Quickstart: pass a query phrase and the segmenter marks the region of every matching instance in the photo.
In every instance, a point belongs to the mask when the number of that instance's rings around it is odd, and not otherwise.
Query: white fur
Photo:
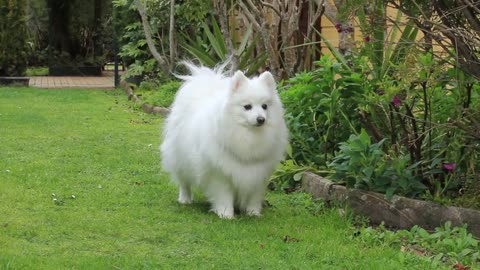
[[[170,173],[172,180],[178,183],[180,189],[178,201],[184,205],[192,202],[192,186],[199,187],[211,203],[212,209],[219,217],[229,219],[234,217],[234,206],[249,215],[260,216],[268,180],[277,165],[284,157],[288,141],[288,131],[283,118],[283,108],[276,89],[276,84],[270,72],[265,72],[258,77],[249,79],[239,70],[231,77],[225,77],[220,70],[214,70],[185,63],[192,75],[180,77],[185,80],[174,101],[171,112],[167,119],[164,134],[164,140],[161,146],[163,168]],[[265,120],[263,124],[259,125],[259,117]],[[250,110],[245,109],[244,105],[252,105]],[[267,109],[262,108],[263,103],[267,105]]]

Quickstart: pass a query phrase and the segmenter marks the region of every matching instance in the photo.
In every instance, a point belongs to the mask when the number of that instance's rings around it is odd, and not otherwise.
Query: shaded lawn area
[[[313,201],[305,194],[286,195],[278,193],[268,193],[268,200],[272,206],[267,208],[261,218],[239,217],[231,221],[221,220],[208,211],[208,206],[203,198],[192,206],[182,206],[176,203],[176,188],[161,171],[158,152],[162,119],[133,110],[121,91],[57,90],[45,90],[22,88],[0,88],[0,269],[326,269],[434,269],[426,259],[385,246],[366,246],[353,236],[354,229],[350,218]]]

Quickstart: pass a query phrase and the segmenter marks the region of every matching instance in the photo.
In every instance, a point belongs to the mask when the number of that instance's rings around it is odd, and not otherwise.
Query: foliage
[[[336,62],[323,57],[319,62],[317,70],[299,74],[288,81],[281,94],[286,110],[286,117],[291,136],[292,158],[297,164],[323,170],[330,162],[337,173],[335,178],[348,177],[348,186],[365,188],[385,192],[389,195],[398,194],[417,196],[426,187],[430,197],[455,196],[459,190],[478,182],[477,175],[480,168],[477,161],[480,150],[478,132],[474,131],[480,124],[480,116],[477,112],[480,108],[478,83],[460,70],[435,61],[431,53],[425,54],[410,48],[403,56],[404,60],[387,69],[392,71],[381,73],[382,77],[372,76],[372,66],[368,57],[354,57],[344,62]],[[358,139],[366,148],[373,147],[367,156],[362,156],[364,164],[360,164],[350,157],[352,146]],[[362,137],[355,137],[362,127],[365,133]],[[344,142],[354,134],[350,142]],[[449,163],[455,167],[448,169]]]
[[[480,241],[476,239],[467,231],[466,226],[457,227],[453,227],[449,221],[441,227],[436,228],[433,233],[429,233],[425,229],[415,226],[409,230],[402,230],[394,232],[385,229],[383,225],[375,229],[371,227],[361,228],[359,231],[360,240],[370,246],[374,245],[389,246],[395,246],[399,247],[403,250],[429,255],[430,259],[434,265],[440,265],[444,263],[451,265],[459,263],[469,266],[480,267]]]
[[[48,67],[29,67],[26,71],[26,76],[48,76]]]
[[[479,169],[479,165],[476,161],[480,149],[478,145],[479,140],[478,136],[472,136],[471,129],[464,124],[478,122],[478,114],[471,114],[472,110],[478,110],[480,103],[471,97],[479,96],[480,92],[474,90],[474,80],[465,76],[460,70],[443,65],[434,60],[431,53],[423,54],[417,53],[409,55],[407,63],[397,66],[397,74],[376,82],[378,86],[377,91],[383,94],[371,93],[365,97],[365,102],[359,109],[364,117],[365,127],[369,133],[376,138],[389,138],[390,147],[398,152],[407,152],[410,157],[410,165],[417,164],[415,175],[421,176],[423,182],[434,196],[447,195],[450,191],[459,190],[467,182],[476,181],[476,175]],[[455,164],[456,168],[449,170],[445,168],[445,164]]]
[[[357,73],[334,61],[325,56],[317,63],[317,69],[313,71],[300,73],[295,77],[287,81],[280,93],[286,112],[286,120],[290,131],[292,150],[292,158],[302,165],[316,164],[316,166],[322,166],[332,159],[339,143],[348,139],[349,135],[359,128],[359,123],[352,122],[347,115],[356,120],[356,109],[366,88],[361,74]]]
[[[149,104],[168,108],[173,102],[176,94],[178,90],[181,85],[181,82],[174,80],[173,80],[163,83],[159,86],[155,83],[151,81],[145,81],[141,83],[139,88],[135,91],[142,95],[142,99],[144,102]]]
[[[321,72],[314,71],[298,75],[289,81],[288,89],[282,96],[286,106],[293,147],[293,158],[301,164],[320,168],[335,160],[332,164],[345,173],[350,170],[349,186],[354,186],[387,192],[389,196],[394,193],[418,196],[423,186],[428,188],[425,196],[438,200],[440,196],[458,196],[459,190],[472,186],[477,186],[480,165],[477,161],[480,152],[478,132],[473,131],[480,124],[479,103],[477,98],[480,94],[477,80],[449,64],[453,59],[437,59],[431,51],[426,52],[415,42],[419,29],[411,22],[402,23],[402,13],[398,11],[391,29],[386,32],[385,15],[381,7],[360,4],[350,6],[358,18],[364,38],[352,55],[345,56],[338,52],[329,42],[325,42],[338,62],[329,65],[340,67],[334,77],[320,65]],[[349,168],[357,165],[340,152],[341,158],[336,158],[335,150],[349,137],[349,133],[356,134],[362,127],[370,138],[370,146],[380,144],[378,153],[373,151],[369,157],[364,157],[367,167]],[[343,100],[336,92],[334,83],[351,77],[358,78],[357,84],[362,90],[349,92],[353,95]],[[371,178],[381,178],[384,172],[394,180],[380,188],[376,185],[368,185],[362,178],[374,183]],[[338,117],[330,128],[335,132],[335,137],[328,141],[328,125],[332,124],[327,111]],[[390,171],[375,172],[376,166],[393,166]],[[325,76],[325,82],[319,86],[320,76]],[[342,144],[345,152],[351,141]],[[322,93],[326,87],[332,94]],[[346,175],[337,172],[337,178]],[[326,108],[322,108],[322,104],[331,104]],[[372,159],[377,165],[371,166]]]
[[[226,42],[216,19],[212,16],[211,21],[211,27],[206,23],[202,24],[203,33],[192,38],[185,34],[181,45],[188,53],[199,60],[203,64],[210,67],[213,67],[219,63],[225,62],[230,55],[227,49]],[[241,39],[240,44],[235,47],[235,55],[237,55],[239,59],[238,68],[245,71],[247,75],[255,74],[259,68],[264,66],[267,58],[266,54],[255,55],[255,49],[258,44],[258,35],[254,36],[252,33],[252,25],[250,25]],[[237,42],[231,42],[235,44]]]
[[[476,1],[469,0],[463,1],[440,1],[410,0],[396,1],[390,0],[388,2],[398,9],[403,11],[418,27],[423,32],[426,37],[424,46],[430,51],[435,45],[441,47],[450,57],[445,60],[450,62],[454,66],[459,68],[464,72],[480,81],[480,57],[478,49],[480,27],[480,23],[478,7],[475,6]],[[462,42],[457,41],[462,40]]]
[[[28,54],[28,66],[33,67],[48,66],[48,46],[49,42],[48,25],[49,21],[47,5],[47,1],[43,0],[28,0],[27,10],[28,46],[29,49]]]
[[[288,193],[292,192],[296,190],[300,187],[303,174],[306,171],[317,173],[322,173],[318,169],[312,166],[299,165],[295,160],[292,155],[292,148],[290,144],[287,150],[287,159],[283,162],[278,165],[274,173],[270,179],[270,187],[277,190],[282,190]]]
[[[27,55],[28,49],[27,45],[26,14],[25,10],[26,4],[26,0],[0,0],[0,76],[23,76],[27,67]]]
[[[113,4],[118,17],[119,23],[117,26],[123,34],[119,42],[121,46],[119,55],[127,67],[127,72],[121,76],[125,79],[132,77],[140,77],[145,80],[154,80],[159,77],[166,81],[171,78],[171,74],[163,74],[157,62],[151,55],[148,48],[142,24],[137,11],[131,0],[114,0]],[[175,28],[177,32],[187,35],[196,35],[203,19],[211,12],[211,3],[207,1],[190,0],[176,1],[175,12]],[[155,46],[161,54],[167,55],[170,47],[168,38],[169,24],[170,1],[158,0],[147,0],[145,4],[146,9],[153,35]],[[183,55],[181,51],[176,59],[182,59]]]
[[[338,181],[345,181],[348,187],[370,190],[385,193],[389,199],[394,193],[414,197],[424,191],[426,187],[419,181],[419,177],[414,175],[414,169],[416,164],[409,166],[409,156],[403,156],[397,157],[394,152],[388,155],[382,150],[386,138],[376,143],[372,143],[371,139],[364,129],[357,135],[351,135],[347,141],[340,144],[340,149],[333,161],[329,166],[335,170],[334,179]]]
[[[53,0],[47,1],[50,16],[49,21],[50,32],[49,45],[49,66],[102,66],[106,59],[106,52],[103,50],[110,47],[112,43],[112,32],[109,27],[111,6],[110,1],[106,0],[71,1]]]

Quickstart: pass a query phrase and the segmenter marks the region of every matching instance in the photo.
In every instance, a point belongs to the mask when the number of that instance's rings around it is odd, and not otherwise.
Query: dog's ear
[[[238,91],[248,80],[247,78],[242,71],[236,71],[232,78],[232,82],[231,87],[232,91]]]
[[[270,88],[270,89],[275,90],[276,88],[276,84],[275,80],[273,76],[270,72],[266,71],[259,76],[259,80]]]

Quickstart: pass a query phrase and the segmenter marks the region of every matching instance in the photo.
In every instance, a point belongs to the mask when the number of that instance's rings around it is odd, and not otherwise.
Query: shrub
[[[416,164],[410,166],[409,156],[404,155],[397,157],[397,153],[386,154],[382,149],[386,139],[381,140],[377,143],[372,143],[368,134],[362,129],[359,135],[351,135],[347,141],[340,144],[339,150],[330,166],[335,170],[334,180],[341,181],[345,181],[348,187],[370,190],[385,193],[388,199],[395,193],[412,197],[416,196],[422,193],[426,188],[421,182],[419,177],[414,174],[414,169]]]
[[[25,0],[17,0],[13,1],[9,0],[0,0],[0,63],[0,76],[24,76],[27,66],[27,56],[28,50],[27,43],[26,16],[25,9],[27,5]]]
[[[356,111],[359,102],[363,97],[363,92],[368,88],[364,85],[365,81],[361,74],[353,72],[348,68],[331,60],[327,57],[323,57],[317,64],[318,68],[314,71],[301,73],[287,82],[280,94],[286,110],[286,119],[291,135],[292,158],[302,165],[316,164],[316,166],[325,166],[333,157],[339,143],[345,141],[353,131],[360,128]]]
[[[178,81],[172,80],[158,87],[155,83],[151,82],[144,82],[140,85],[139,90],[142,91],[142,98],[146,103],[162,107],[170,107],[181,84],[182,83]],[[146,90],[150,89],[158,89],[154,90],[147,91]]]
[[[477,160],[480,149],[480,137],[478,133],[480,126],[480,89],[478,81],[458,69],[436,61],[431,53],[422,53],[412,49],[405,58],[405,62],[395,66],[396,71],[379,77],[372,77],[371,64],[367,57],[354,57],[344,63],[338,63],[324,57],[317,63],[318,67],[315,71],[302,73],[287,81],[281,92],[286,111],[286,119],[291,133],[291,161],[284,163],[282,174],[288,178],[276,181],[297,184],[290,177],[299,178],[300,166],[314,167],[317,171],[327,168],[334,170],[334,180],[345,182],[348,186],[384,192],[388,195],[397,194],[417,196],[426,189],[426,196],[437,199],[443,196],[456,197],[462,188],[477,186],[480,164]],[[368,150],[361,151],[356,148],[358,143]]]

